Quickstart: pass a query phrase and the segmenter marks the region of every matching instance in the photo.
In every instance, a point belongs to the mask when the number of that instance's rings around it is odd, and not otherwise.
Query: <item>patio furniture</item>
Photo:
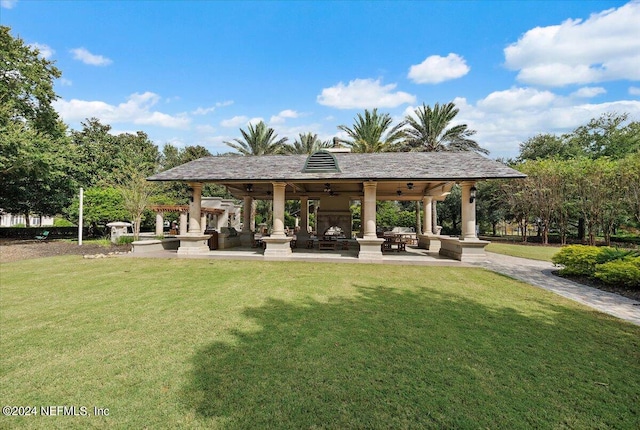
[[[381,248],[382,251],[390,251],[394,249],[398,252],[402,251],[406,251],[406,244],[408,239],[404,238],[402,234],[395,234],[391,235],[386,233],[385,238],[385,242],[382,243]]]
[[[35,236],[36,241],[37,240],[41,240],[42,241],[47,239],[50,233],[49,231],[45,231],[41,234],[43,235],[39,235]]]

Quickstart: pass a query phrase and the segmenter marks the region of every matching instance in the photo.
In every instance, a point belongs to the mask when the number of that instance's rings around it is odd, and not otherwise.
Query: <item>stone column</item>
[[[300,230],[296,233],[297,245],[299,247],[305,247],[308,240],[310,236],[308,232],[309,228],[308,196],[300,196]]]
[[[242,231],[240,237],[241,245],[247,247],[252,245],[253,239],[253,233],[251,229],[251,215],[253,200],[252,196],[246,195],[243,199],[243,226]]]
[[[363,238],[364,236],[365,222],[365,213],[364,196],[360,201],[361,205],[360,207],[361,211],[360,218],[360,230],[358,236],[359,238]]]
[[[277,258],[288,257],[291,253],[290,243],[293,237],[287,237],[284,228],[285,206],[285,193],[286,183],[282,182],[273,182],[273,226],[272,233],[269,237],[262,239],[266,244],[266,248],[263,255],[268,258]]]
[[[308,201],[308,196],[301,196],[300,201],[301,210],[300,211],[300,223],[301,225],[300,230],[306,234],[308,233],[309,226]]]
[[[182,211],[180,212],[179,221],[179,235],[186,235],[187,233],[188,227],[187,222],[188,224],[187,212]]]
[[[286,183],[280,182],[275,182],[273,185],[273,223],[272,236],[277,237],[281,237],[285,236],[285,191]]]
[[[418,235],[418,247],[434,252],[439,252],[441,244],[440,237],[434,233],[433,213],[433,209],[435,202],[432,196],[424,196],[422,200],[423,202],[424,224],[424,229],[423,233]]]
[[[424,229],[423,234],[428,235],[434,234],[433,233],[432,208],[433,197],[431,196],[424,196],[422,200],[423,201],[424,223]]]
[[[189,207],[189,228],[185,235],[182,234],[183,219],[181,213],[181,228],[180,245],[177,251],[177,255],[190,255],[207,254],[209,251],[207,240],[211,236],[202,234],[201,213],[201,197],[202,183],[190,183],[191,193]]]
[[[435,234],[440,234],[440,229],[438,229],[438,225],[437,206],[437,201],[433,200],[435,201],[432,201],[432,232]]]
[[[363,206],[365,213],[363,221],[364,225],[364,233],[363,238],[377,238],[376,231],[376,196],[377,182],[364,182],[364,204]]]
[[[190,201],[189,206],[189,226],[188,233],[200,235],[201,233],[201,197],[202,183],[190,183],[191,191]]]
[[[462,193],[461,202],[462,206],[461,210],[462,226],[462,235],[461,239],[466,240],[477,240],[476,229],[476,207],[475,200],[471,203],[471,188],[475,186],[475,182],[467,181],[460,184]]]
[[[362,238],[357,239],[360,246],[358,257],[361,261],[382,262],[382,255],[381,246],[384,241],[384,238],[377,238],[376,231],[376,196],[377,182],[363,182],[364,195],[362,207],[363,211],[362,221],[364,233]]]
[[[164,225],[163,212],[160,211],[156,213],[155,230],[155,235],[158,237],[163,236],[164,229]]]
[[[208,218],[206,214],[202,213],[201,214],[201,219],[200,223],[201,227],[201,234],[205,234],[204,233],[207,228],[207,220]]]

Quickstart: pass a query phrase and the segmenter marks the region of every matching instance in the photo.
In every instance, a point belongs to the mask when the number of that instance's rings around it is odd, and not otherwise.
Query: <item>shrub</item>
[[[56,227],[74,227],[75,225],[70,221],[66,219],[56,217],[54,220],[54,224],[52,224]]]
[[[597,264],[594,277],[608,284],[617,284],[634,288],[640,288],[640,257],[636,256],[637,257],[628,257],[624,259],[609,261],[603,264]]]
[[[600,248],[600,252],[596,259],[597,264],[603,264],[611,261],[618,260],[622,260],[628,257],[636,257],[640,256],[640,252],[633,250],[620,249],[618,248],[604,247]]]
[[[131,244],[134,240],[133,236],[120,236],[117,241],[117,245],[120,245]]]
[[[552,262],[557,265],[562,265],[565,267],[559,271],[564,275],[575,275],[594,276],[598,256],[602,250],[599,248],[594,246],[572,245],[564,247],[552,257]]]

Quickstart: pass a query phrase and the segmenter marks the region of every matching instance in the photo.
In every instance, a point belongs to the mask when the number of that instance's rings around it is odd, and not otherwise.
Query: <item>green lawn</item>
[[[560,250],[560,247],[531,245],[496,243],[490,243],[485,249],[488,251],[511,256],[551,262],[552,256]]]
[[[1,428],[337,428],[560,428],[637,429],[640,425],[640,328],[503,276],[475,268],[253,262],[201,260],[112,258],[91,260],[70,256],[3,264],[0,270],[1,347],[0,390],[3,406],[68,406],[109,408],[109,416],[0,417]]]

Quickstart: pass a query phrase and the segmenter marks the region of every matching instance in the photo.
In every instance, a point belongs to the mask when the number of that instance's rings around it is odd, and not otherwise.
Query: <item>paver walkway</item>
[[[552,271],[558,269],[551,264],[553,263],[508,256],[487,252],[487,257],[485,261],[474,263],[485,268],[514,278],[553,292],[562,296],[591,307],[603,312],[631,322],[640,326],[640,302],[622,296],[579,284],[553,275]]]

